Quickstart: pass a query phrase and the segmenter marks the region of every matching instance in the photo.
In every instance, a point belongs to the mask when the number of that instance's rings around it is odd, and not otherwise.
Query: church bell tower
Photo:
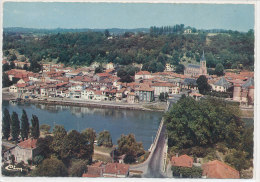
[[[205,60],[204,50],[203,49],[203,54],[200,60],[200,74],[203,75],[207,75],[206,58]]]

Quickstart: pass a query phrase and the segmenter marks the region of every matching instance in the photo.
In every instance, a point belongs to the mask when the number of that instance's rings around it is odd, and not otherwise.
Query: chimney
[[[176,153],[176,157],[178,157],[178,153]]]

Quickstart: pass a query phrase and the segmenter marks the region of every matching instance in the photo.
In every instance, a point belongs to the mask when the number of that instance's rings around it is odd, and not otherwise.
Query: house
[[[169,63],[166,63],[165,68],[164,72],[165,71],[166,72],[173,72],[174,70],[174,66]]]
[[[31,160],[36,156],[39,154],[40,150],[36,145],[37,141],[37,139],[34,139],[30,138],[28,139],[23,141],[19,143],[13,148],[12,148],[5,153],[5,158],[8,160],[10,160],[10,156],[13,155],[15,156],[15,161],[18,163],[22,161],[24,161],[24,163],[28,164],[28,160],[30,159]]]
[[[186,29],[185,31],[184,29],[184,34],[188,34],[192,33],[192,30],[190,29]]]
[[[234,85],[233,96],[233,100],[236,101],[240,102],[241,104],[248,105],[253,105],[254,101],[254,79],[250,77],[245,83],[241,85],[242,84],[236,84]]]
[[[128,177],[129,173],[129,165],[125,164],[117,163],[107,163],[107,164],[104,169],[103,176],[106,177],[110,177],[123,178]]]
[[[72,71],[71,72],[67,72],[66,71],[65,76],[71,78],[78,76],[82,76],[83,75],[81,71]]]
[[[185,78],[181,83],[181,87],[182,89],[193,90],[197,90],[198,88],[198,86],[196,82],[196,79],[190,78]]]
[[[139,71],[139,72],[135,74],[135,80],[142,79],[149,79],[153,76],[152,75],[150,72],[146,71]]]
[[[199,93],[195,92],[191,92],[190,94],[189,92],[189,96],[194,98],[195,100],[199,100],[203,95]]]
[[[151,88],[154,88],[154,94],[155,96],[159,96],[161,92],[162,93],[166,93],[167,92],[169,94],[178,94],[179,92],[179,87],[178,87],[174,84],[167,82],[155,82],[157,83],[153,83],[151,86]]]
[[[123,89],[117,90],[116,95],[116,100],[117,102],[121,102],[125,94],[124,93],[126,89],[125,88],[121,88]]]
[[[225,179],[239,179],[240,177],[240,175],[238,171],[237,170],[222,162],[217,160],[216,160],[203,164],[202,167],[203,171],[202,176],[206,178],[210,178]]]
[[[93,79],[99,82],[100,81],[105,79],[106,78],[110,77],[112,75],[108,73],[99,73],[95,75],[94,75]]]
[[[148,102],[152,102],[154,99],[154,88],[149,87],[149,85],[143,84],[142,83],[140,87],[135,89],[135,95],[138,96],[139,101]]]
[[[17,93],[18,92],[18,88],[16,84],[9,87],[9,92],[13,93]]]
[[[186,155],[182,155],[178,157],[179,156],[174,156],[171,158],[171,162],[172,166],[181,167],[187,167],[191,168],[193,165],[193,158],[185,154]]]
[[[81,176],[84,177],[103,177],[103,175],[104,167],[103,162],[97,162],[87,167],[88,171],[87,169],[87,173],[85,173]]]
[[[205,58],[204,52],[203,50],[203,54],[200,60],[200,65],[189,64],[185,67],[184,71],[184,75],[190,76],[194,76],[192,77],[202,75],[207,75],[206,59]]]
[[[231,84],[224,78],[226,77],[221,77],[218,81],[212,84],[211,83],[212,89],[213,90],[219,92],[226,92],[228,88],[229,89],[231,86]]]
[[[133,103],[138,102],[138,101],[134,92],[130,92],[129,94],[128,92],[127,99],[128,104],[129,103]]]
[[[115,68],[114,64],[111,62],[106,65],[106,70],[110,70]]]

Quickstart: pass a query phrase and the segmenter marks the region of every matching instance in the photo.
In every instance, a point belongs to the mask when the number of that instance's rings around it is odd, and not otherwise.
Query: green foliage
[[[51,128],[51,126],[46,124],[42,124],[40,127],[40,131],[42,131],[46,134],[48,134]]]
[[[199,92],[201,94],[205,94],[205,93],[210,91],[211,90],[211,86],[208,84],[207,79],[205,75],[201,75],[201,77],[200,75],[196,82],[198,86]]]
[[[3,72],[10,70],[10,67],[8,63],[4,63],[6,64],[3,64],[2,68]]]
[[[29,131],[29,123],[27,115],[25,110],[23,109],[22,113],[21,122],[21,134],[22,140],[27,139],[28,139]]]
[[[55,158],[49,158],[51,159],[46,159],[32,172],[32,176],[38,176],[55,177],[64,177],[68,176],[68,171],[66,167],[63,162]]]
[[[103,67],[99,66],[100,67],[95,68],[95,74],[100,73],[104,72],[103,71]]]
[[[32,124],[31,131],[31,136],[36,139],[39,138],[40,134],[39,125],[39,121],[37,116],[36,115],[32,115],[31,124]]]
[[[60,154],[62,150],[63,142],[65,138],[67,135],[67,133],[64,127],[64,126],[59,125],[55,125],[54,129],[53,130],[53,140],[50,147],[53,152],[58,156],[60,156]]]
[[[38,155],[34,157],[33,160],[33,164],[37,166],[44,160],[44,157],[42,155]]]
[[[246,156],[247,156],[246,152],[239,150],[237,150],[233,149],[231,153],[225,157],[225,162],[229,163],[229,164],[240,172],[242,171],[240,170],[247,169],[252,166],[249,161],[248,161]]]
[[[251,159],[253,158],[254,148],[254,139],[253,132],[254,134],[254,129],[255,128],[251,127],[246,129],[245,130],[242,137],[242,149],[246,152],[248,153],[247,158]]]
[[[12,83],[9,78],[7,74],[5,73],[3,73],[2,78],[2,87],[5,88],[3,87],[8,87],[12,85]]]
[[[35,73],[39,73],[41,71],[42,67],[36,60],[32,60],[34,61],[31,61],[30,68],[29,66],[28,70],[34,72]]]
[[[91,143],[89,138],[75,130],[71,130],[65,137],[63,141],[63,142],[60,155],[63,160],[67,161],[73,159],[82,159],[86,160],[90,162],[92,161],[93,148],[93,144]]]
[[[174,178],[175,177],[191,178],[201,178],[202,176],[202,169],[199,167],[194,166],[190,168],[184,167],[180,167],[172,166],[172,170]]]
[[[218,76],[223,76],[224,74],[224,66],[220,63],[218,63],[215,68],[215,74]]]
[[[141,142],[136,142],[135,138],[133,134],[128,134],[130,135],[121,135],[120,139],[117,141],[118,145],[118,150],[121,155],[126,154],[126,156],[124,160],[125,163],[134,163],[136,160],[136,158],[144,154],[145,152],[143,146]]]
[[[53,151],[51,150],[51,146],[53,141],[53,137],[48,135],[49,136],[47,136],[43,138],[38,138],[36,145],[39,149],[42,152],[38,153],[45,158],[51,157],[50,156]]]
[[[83,135],[88,139],[89,139],[89,140],[92,144],[93,146],[96,137],[96,133],[94,129],[90,128],[88,128],[83,131],[82,132]]]
[[[167,92],[164,93],[163,91],[161,94],[160,92],[159,99],[161,101],[166,101],[167,100],[169,96]]]
[[[12,139],[13,141],[17,141],[18,138],[20,133],[20,122],[18,116],[19,115],[15,112],[13,112],[11,118],[11,133]]]
[[[173,104],[170,110],[165,114],[165,118],[166,126],[168,137],[168,143],[169,147],[175,146],[179,149],[188,148],[195,146],[207,146],[221,142],[225,142],[229,148],[238,147],[241,141],[241,136],[243,129],[243,122],[239,116],[239,108],[232,105],[220,99],[212,98],[209,97],[196,102],[192,97],[181,98],[176,104]]]
[[[11,118],[9,112],[9,110],[5,108],[4,111],[2,123],[2,129],[3,137],[8,140],[8,139],[10,135],[10,130]]]
[[[184,70],[185,68],[183,64],[178,64],[176,67],[176,68],[175,72],[179,74],[184,74]]]
[[[42,36],[37,41],[34,36],[29,35],[22,37],[12,33],[4,32],[3,37],[3,48],[4,52],[10,49],[15,49],[22,53],[32,61],[39,61],[43,59],[56,59],[66,65],[89,65],[95,61],[100,62],[109,61],[123,65],[128,65],[134,62],[143,64],[145,70],[153,72],[161,70],[165,64],[165,61],[177,66],[182,58],[183,60],[183,55],[195,59],[199,62],[199,57],[198,53],[205,49],[205,55],[207,62],[207,66],[211,68],[215,67],[217,63],[221,63],[225,69],[229,68],[233,65],[237,65],[242,64],[244,69],[249,69],[253,70],[254,66],[254,33],[242,33],[230,31],[214,36],[207,36],[207,33],[191,28],[193,32],[198,32],[198,34],[183,34],[184,25],[174,25],[176,26],[155,27],[151,27],[150,33],[142,33],[136,34],[128,32],[122,35],[118,35],[111,40],[107,40],[108,32],[90,32],[92,31],[77,33],[64,33],[50,34]],[[206,44],[206,37],[209,43]]]
[[[82,177],[83,173],[85,173],[87,171],[87,167],[88,161],[80,160],[76,160],[72,161],[72,162],[71,166],[69,170],[69,175],[73,177]]]
[[[105,131],[100,132],[98,136],[97,142],[98,146],[112,147],[113,145],[111,136],[109,132],[110,131],[103,130]]]

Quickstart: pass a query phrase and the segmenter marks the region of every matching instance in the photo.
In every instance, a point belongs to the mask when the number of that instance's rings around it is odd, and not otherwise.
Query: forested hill
[[[39,61],[43,59],[48,60],[56,60],[67,65],[90,65],[93,61],[102,62],[111,62],[123,65],[127,65],[134,62],[143,64],[143,69],[153,72],[159,71],[163,71],[165,63],[169,62],[174,65],[198,62],[204,49],[208,68],[214,68],[217,63],[222,63],[226,69],[240,67],[244,69],[248,69],[253,70],[254,66],[254,33],[252,30],[246,33],[230,31],[226,33],[211,33],[199,32],[186,34],[181,31],[177,32],[157,33],[150,29],[150,33],[142,33],[144,32],[135,33],[127,32],[120,35],[111,35],[110,31],[99,32],[87,31],[89,32],[60,33],[41,36],[29,35],[25,35],[22,33],[4,32],[3,41],[3,47],[5,56],[9,54],[9,50],[13,49],[17,50],[20,54],[24,55],[32,61]]]

